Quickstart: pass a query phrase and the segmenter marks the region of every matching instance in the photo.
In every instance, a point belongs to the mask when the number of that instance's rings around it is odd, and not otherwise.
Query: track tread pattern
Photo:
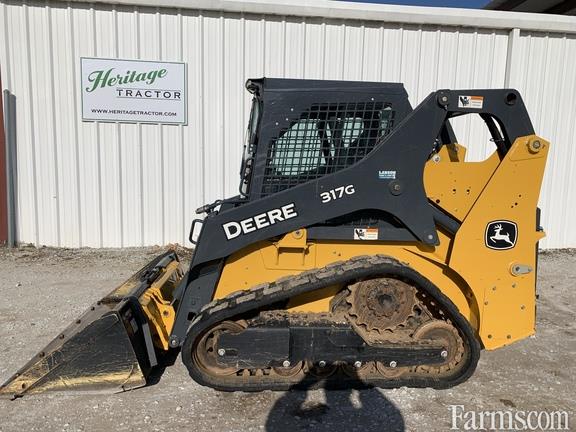
[[[475,369],[480,353],[480,345],[468,321],[459,313],[454,305],[440,290],[424,277],[406,265],[391,257],[385,255],[356,256],[350,260],[334,262],[322,268],[306,271],[294,276],[287,276],[270,283],[260,284],[250,289],[236,292],[207,304],[193,320],[182,350],[182,358],[192,378],[199,383],[222,391],[242,391],[287,390],[291,388],[308,388],[327,387],[331,388],[352,387],[357,388],[370,387],[395,388],[403,386],[414,387],[429,387],[440,389],[452,387],[468,379]],[[269,377],[251,377],[243,381],[237,376],[237,383],[230,383],[228,377],[224,377],[208,375],[198,368],[192,357],[192,351],[204,332],[221,322],[296,296],[339,283],[350,283],[379,276],[392,276],[407,279],[436,299],[452,322],[459,330],[469,350],[467,363],[456,376],[445,378],[435,377],[373,380],[369,383],[359,382],[351,379],[338,382],[317,379],[312,383],[312,376],[298,384],[276,381]]]

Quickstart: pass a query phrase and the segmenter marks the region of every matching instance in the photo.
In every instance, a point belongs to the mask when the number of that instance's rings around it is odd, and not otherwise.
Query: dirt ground
[[[567,410],[570,414],[570,426],[576,428],[574,378],[576,372],[576,251],[557,251],[542,254],[539,271],[538,327],[536,336],[493,352],[483,352],[476,374],[464,384],[448,390],[410,389],[325,392],[321,390],[306,392],[221,393],[198,385],[190,379],[179,358],[164,374],[157,384],[126,393],[110,395],[67,394],[31,396],[14,401],[0,399],[0,432],[17,431],[279,431],[313,430],[330,431],[446,431],[451,427],[450,405],[464,405],[466,410]],[[4,381],[85,309],[161,251],[157,248],[112,250],[78,250],[21,248],[14,250],[0,249],[0,381]]]

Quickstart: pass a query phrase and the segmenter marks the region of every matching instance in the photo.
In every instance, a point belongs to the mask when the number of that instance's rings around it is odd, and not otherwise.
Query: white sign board
[[[187,97],[186,64],[182,63],[91,58],[81,58],[82,92],[82,119],[87,121],[136,122],[172,124],[187,124]]]

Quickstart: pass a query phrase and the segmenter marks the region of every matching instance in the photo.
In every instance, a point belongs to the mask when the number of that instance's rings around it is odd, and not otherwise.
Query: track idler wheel
[[[203,369],[208,373],[213,375],[224,376],[235,374],[238,370],[238,368],[221,366],[218,362],[218,353],[216,349],[218,336],[224,332],[239,333],[243,331],[245,327],[241,323],[230,321],[225,321],[206,332],[200,339],[196,348],[193,353],[193,357],[198,366]]]
[[[317,379],[322,379],[327,378],[334,374],[338,370],[338,366],[335,364],[328,364],[323,361],[313,363],[315,362],[307,362],[306,367],[307,373]]]
[[[293,377],[297,375],[303,370],[304,362],[298,362],[295,364],[290,366],[284,367],[285,366],[278,367],[274,367],[272,368],[275,373],[283,377]]]
[[[380,362],[376,362],[376,369],[384,378],[389,379],[396,379],[401,377],[410,371],[412,369],[409,367],[393,367]]]
[[[422,341],[429,340],[436,342],[441,341],[445,344],[445,350],[441,353],[445,359],[442,364],[431,366],[419,366],[418,371],[426,372],[430,373],[441,374],[449,372],[456,368],[461,361],[464,355],[464,347],[463,342],[456,328],[446,321],[434,320],[426,323],[420,326],[413,335],[414,339]]]

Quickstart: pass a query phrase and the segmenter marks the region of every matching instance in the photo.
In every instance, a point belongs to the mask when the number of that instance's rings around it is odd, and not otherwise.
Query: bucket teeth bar
[[[170,332],[173,320],[172,292],[183,276],[177,255],[173,252],[167,252],[157,257],[120,286],[92,306],[53,340],[5,383],[0,388],[0,394],[16,398],[28,393],[37,393],[45,391],[57,391],[78,390],[90,392],[118,392],[144,386],[148,375],[158,363],[157,352],[162,352],[166,331]],[[160,321],[166,316],[166,321]]]

